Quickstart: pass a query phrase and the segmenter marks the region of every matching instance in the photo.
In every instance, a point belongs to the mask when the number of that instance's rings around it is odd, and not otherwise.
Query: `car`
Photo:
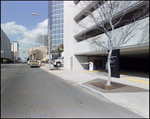
[[[49,59],[48,58],[45,62],[45,63],[49,63]]]
[[[52,61],[54,65],[54,66],[58,67],[62,67],[60,66],[64,64],[64,62],[63,57],[59,57],[56,59],[52,60]]]
[[[29,66],[32,67],[39,67],[39,62],[35,61],[30,61],[30,62]]]
[[[25,64],[25,61],[22,61],[22,64]]]

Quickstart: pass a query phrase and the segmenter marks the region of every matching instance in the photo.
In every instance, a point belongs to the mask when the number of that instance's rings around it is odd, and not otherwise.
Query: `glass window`
[[[58,14],[62,14],[63,13],[63,9],[58,10],[52,11],[53,16],[54,15]]]
[[[59,14],[59,15],[52,16],[52,19],[58,19],[63,18],[63,14]]]
[[[51,40],[51,44],[53,44],[53,40]]]
[[[53,6],[52,5],[52,9],[62,9],[63,8],[63,4],[59,4],[61,5]]]
[[[63,1],[52,1],[52,5],[64,4],[63,3]]]

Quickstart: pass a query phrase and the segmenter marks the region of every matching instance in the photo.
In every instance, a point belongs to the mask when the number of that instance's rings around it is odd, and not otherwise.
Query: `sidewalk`
[[[83,70],[70,70],[63,67],[57,68],[54,70],[49,70],[49,64],[42,64],[41,69],[42,69],[59,77],[74,85],[81,86],[79,87],[85,88],[93,92],[94,93],[102,95],[115,103],[141,115],[147,118],[149,117],[149,78],[138,77],[134,76],[135,77],[124,75],[122,74],[120,78],[112,78],[111,82],[118,83],[126,85],[123,87],[111,90],[108,91],[95,86],[90,84],[98,83],[101,81],[106,81],[107,79],[106,73],[104,72],[91,72]]]

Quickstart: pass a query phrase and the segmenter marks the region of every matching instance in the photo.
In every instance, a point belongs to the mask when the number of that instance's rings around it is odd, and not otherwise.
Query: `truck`
[[[62,51],[61,56],[58,57],[54,59],[52,59],[53,65],[57,67],[61,67],[64,63],[64,55]]]

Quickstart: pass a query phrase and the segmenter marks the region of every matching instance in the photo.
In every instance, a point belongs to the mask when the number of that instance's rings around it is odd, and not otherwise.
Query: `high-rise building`
[[[48,26],[48,31],[49,37],[51,40],[50,47],[51,45],[51,51],[55,50],[57,47],[58,46],[63,43],[63,21],[64,5],[64,1],[48,1],[48,19],[49,17]]]
[[[13,57],[14,61],[17,61],[19,56],[19,43],[16,41],[12,41],[11,48],[12,53],[13,51],[14,56]]]

